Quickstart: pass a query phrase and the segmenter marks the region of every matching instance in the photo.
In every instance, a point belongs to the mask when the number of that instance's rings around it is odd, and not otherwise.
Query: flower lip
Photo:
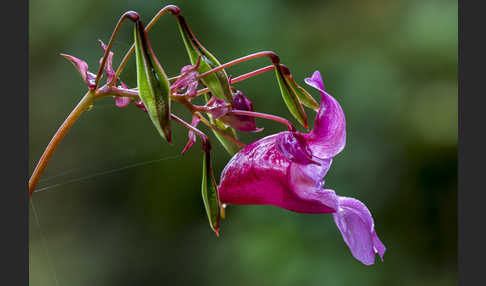
[[[382,261],[386,248],[376,234],[374,227],[373,219],[369,210],[362,202],[353,198],[345,197],[339,197],[339,208],[337,212],[333,214],[334,220],[342,235],[343,239],[348,246],[353,256],[365,265],[370,265],[374,264],[375,256],[377,253]]]

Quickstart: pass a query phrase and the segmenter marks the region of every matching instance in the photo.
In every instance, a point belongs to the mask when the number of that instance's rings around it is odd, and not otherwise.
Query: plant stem
[[[43,154],[39,160],[29,181],[29,197],[31,197],[40,178],[49,161],[57,147],[63,138],[82,113],[90,107],[93,103],[96,97],[95,93],[90,90],[84,96],[78,104],[72,111],[65,120],[56,132],[47,146]]]
[[[288,130],[290,131],[294,131],[296,130],[292,123],[286,119],[275,115],[268,114],[256,112],[240,110],[233,110],[229,112],[229,114],[240,115],[254,117],[262,118],[279,122],[287,126]]]
[[[195,112],[194,114],[199,117],[202,123],[203,123],[221,135],[225,137],[225,138],[239,146],[241,148],[243,148],[247,146],[245,144],[229,135],[213,124],[210,123],[203,115],[198,112]]]
[[[269,57],[271,60],[273,65],[279,65],[280,60],[278,56],[273,52],[269,51],[262,51],[239,58],[221,65],[217,67],[199,75],[198,78],[202,78],[205,76],[218,71],[237,64],[243,62],[253,59],[263,57]]]
[[[110,40],[106,49],[95,80],[95,84],[93,89],[97,89],[96,88],[102,75],[103,69],[107,59],[112,47],[114,40],[126,18],[128,18],[133,21],[137,21],[139,18],[139,14],[133,11],[126,11],[120,18],[110,38]],[[119,76],[115,76],[113,80],[115,82],[118,77]]]
[[[180,9],[177,6],[173,5],[168,5],[164,7],[156,14],[145,28],[145,30],[147,33],[158,20],[159,18],[167,12],[171,12],[174,16],[180,13]],[[113,79],[110,83],[108,83],[109,86],[113,86],[115,84],[116,80],[120,75],[121,72],[125,66],[128,60],[131,56],[133,53],[135,48],[135,44],[132,44],[131,48],[129,50],[125,55],[117,69],[115,73],[115,75]]]
[[[230,79],[230,84],[237,83],[252,77],[263,73],[275,69],[275,65],[271,65],[264,67],[248,73],[244,74],[232,79]],[[210,92],[211,91],[207,88],[203,88],[205,89],[198,90],[196,94],[197,96],[200,95]],[[172,77],[174,78],[169,78],[169,80],[176,79],[179,77]]]
[[[230,80],[230,84],[236,83],[252,77],[265,72],[276,69],[274,65],[270,65],[256,70],[239,76],[235,78]]]

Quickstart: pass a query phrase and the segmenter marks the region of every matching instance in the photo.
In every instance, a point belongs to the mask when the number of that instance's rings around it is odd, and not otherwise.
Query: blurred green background
[[[457,281],[457,37],[457,1],[430,0],[312,1],[115,1],[31,0],[30,5],[30,173],[55,131],[82,96],[86,89],[73,66],[57,54],[64,52],[86,60],[92,72],[96,72],[102,52],[97,39],[107,42],[120,15],[127,10],[139,11],[145,24],[165,4],[178,4],[198,39],[223,62],[262,50],[276,51],[300,84],[315,70],[321,70],[327,90],[340,101],[347,118],[347,147],[336,157],[325,183],[341,195],[356,197],[364,202],[372,212],[378,235],[387,247],[384,261],[367,268],[352,257],[330,215],[306,215],[266,206],[229,206],[219,239],[209,228],[200,193],[202,155],[199,142],[184,156],[179,155],[187,139],[187,131],[175,125],[174,143],[169,145],[162,141],[146,114],[132,105],[119,110],[110,99],[101,100],[77,122],[57,150],[39,184],[45,191],[34,194],[30,208],[30,285],[72,285],[428,285],[455,285]],[[167,74],[174,76],[189,62],[173,18],[165,15],[149,34],[154,49]],[[252,100],[257,110],[291,118],[282,100],[273,73],[268,73],[235,85]],[[126,24],[114,44],[116,65],[132,43],[132,25]],[[209,131],[212,140],[215,173],[219,174],[230,158]],[[266,127],[262,133],[241,136],[246,143],[284,129],[277,123],[257,119],[257,125]],[[226,70],[235,76],[268,64],[268,60],[261,59]],[[121,79],[132,88],[137,82],[132,58]],[[188,113],[175,103],[175,112],[188,119]],[[306,110],[312,123],[315,113]]]

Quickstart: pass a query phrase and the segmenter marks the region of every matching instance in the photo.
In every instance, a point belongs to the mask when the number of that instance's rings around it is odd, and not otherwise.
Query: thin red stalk
[[[279,58],[274,52],[268,51],[261,51],[263,52],[259,52],[242,57],[226,63],[219,66],[199,75],[198,78],[201,78],[207,75],[237,64],[243,62],[253,59],[263,57],[269,57],[274,65],[278,65],[280,61],[279,62]]]
[[[239,76],[235,78],[230,80],[230,84],[236,83],[252,77],[265,72],[276,69],[274,65],[270,65],[256,70]]]
[[[275,67],[274,65],[270,65],[265,67],[264,67],[254,71],[244,74],[232,79],[230,79],[230,84],[237,83],[252,77],[263,73],[275,69]],[[204,94],[209,92],[209,88],[205,88],[197,91],[197,95],[199,95]],[[176,79],[179,77],[173,77],[175,78],[171,78],[168,80]]]
[[[104,67],[108,56],[113,44],[114,40],[116,37],[124,21],[128,18],[133,21],[137,21],[139,18],[139,14],[133,11],[126,11],[120,18],[110,38],[110,40],[106,49],[95,80],[95,84],[93,89],[97,89],[98,83],[101,78]],[[115,82],[118,77],[115,77],[114,80]]]
[[[228,113],[239,115],[254,117],[262,118],[279,122],[287,126],[288,130],[291,131],[295,131],[295,128],[292,123],[284,118],[274,115],[256,112],[240,110],[233,110]]]
[[[156,14],[145,28],[145,31],[148,32],[159,19],[159,18],[167,12],[171,12],[174,16],[180,13],[180,9],[177,6],[173,5],[168,5],[164,7]],[[131,56],[133,53],[135,48],[135,44],[132,44],[131,48],[129,50],[125,55],[117,69],[115,73],[113,80],[107,85],[112,86],[115,82],[118,77],[119,77],[121,72],[125,66],[128,60]]]

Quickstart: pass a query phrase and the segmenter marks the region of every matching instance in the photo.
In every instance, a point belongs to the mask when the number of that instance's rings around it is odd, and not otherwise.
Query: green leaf
[[[220,206],[217,187],[212,170],[211,158],[209,150],[204,152],[203,161],[202,188],[202,195],[205,208],[209,221],[211,227],[219,237],[220,217]]]
[[[304,105],[316,111],[318,110],[320,106],[318,102],[303,88],[296,83],[291,74],[284,74],[285,79],[287,83],[292,89],[293,91],[297,96],[300,102]]]
[[[154,54],[141,21],[135,23],[134,35],[135,41],[136,64],[137,70],[137,80],[140,97],[146,108],[150,118],[162,137],[171,143],[170,108],[170,83],[163,69]]]
[[[300,102],[299,98],[296,93],[289,84],[285,78],[283,74],[282,69],[279,65],[275,68],[277,80],[279,85],[282,96],[290,112],[297,120],[303,126],[308,129],[307,118],[301,102]]]
[[[219,61],[206,49],[201,44],[196,38],[190,29],[182,15],[177,15],[178,25],[179,29],[192,64],[195,65],[200,55],[201,56],[201,60],[198,71],[201,74],[221,65]],[[224,70],[221,70],[214,73],[212,73],[202,78],[201,80],[216,97],[224,100],[233,105],[233,100],[228,80],[228,76]]]

